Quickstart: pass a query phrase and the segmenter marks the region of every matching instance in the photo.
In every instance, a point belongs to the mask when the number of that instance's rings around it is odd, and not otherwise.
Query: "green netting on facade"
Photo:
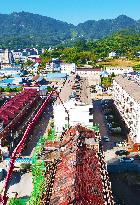
[[[51,141],[55,140],[55,129],[53,128],[49,131],[47,140]]]
[[[10,200],[8,204],[11,205],[26,205],[29,199],[22,199],[18,198],[20,199],[13,198],[11,199]]]
[[[99,132],[100,130],[99,124],[95,124],[92,126],[90,126],[88,127],[96,132]]]
[[[32,168],[33,186],[33,190],[29,201],[29,205],[40,205],[41,198],[43,193],[45,190],[46,185],[46,181],[45,176],[44,178],[46,168],[45,166],[45,162],[43,160],[39,159],[38,155],[42,153],[41,152],[43,149],[44,145],[47,140],[55,140],[55,129],[52,128],[50,133],[47,135],[42,136],[38,142],[33,155],[32,160]]]

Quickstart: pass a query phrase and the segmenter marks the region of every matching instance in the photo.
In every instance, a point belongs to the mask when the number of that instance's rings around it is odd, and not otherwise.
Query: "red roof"
[[[19,93],[12,98],[11,98],[9,102],[8,102],[0,108],[0,120],[4,121],[4,124],[7,124],[8,123],[8,119],[14,119],[16,116],[20,111],[27,103],[31,103],[32,101],[32,97],[35,97],[37,95],[37,91],[32,89],[24,90],[23,92]]]
[[[100,72],[101,72],[101,68],[77,68],[76,72],[77,71],[84,71],[85,72],[92,71],[95,72],[93,71]]]

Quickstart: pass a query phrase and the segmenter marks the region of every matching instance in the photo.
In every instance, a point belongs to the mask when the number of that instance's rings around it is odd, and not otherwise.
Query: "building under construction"
[[[45,163],[44,167],[42,172],[44,177],[43,184],[43,189],[42,194],[38,195],[38,204],[35,199],[29,204],[52,205],[91,205],[110,205],[114,204],[112,195],[111,186],[106,168],[106,165],[100,144],[100,136],[98,132],[97,136],[94,131],[81,126],[82,125],[76,125],[78,126],[72,127],[63,133],[60,141],[47,141],[43,149],[38,156],[39,162],[42,158]]]

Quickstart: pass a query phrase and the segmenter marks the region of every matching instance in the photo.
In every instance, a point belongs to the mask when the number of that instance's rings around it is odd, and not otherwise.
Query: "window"
[[[89,115],[93,115],[93,108],[89,108]]]

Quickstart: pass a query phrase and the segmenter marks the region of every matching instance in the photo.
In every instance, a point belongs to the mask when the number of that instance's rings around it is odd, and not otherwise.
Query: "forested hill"
[[[18,48],[25,47],[37,46],[42,47],[46,47],[56,45],[66,41],[69,39],[77,39],[80,35],[86,39],[99,39],[107,36],[117,31],[124,29],[130,29],[135,31],[140,32],[140,22],[132,19],[124,15],[119,16],[115,19],[100,20],[98,21],[90,20],[83,23],[78,24],[77,26],[45,16],[43,16],[26,12],[21,12],[17,13],[15,12],[11,14],[0,14],[0,47]]]

